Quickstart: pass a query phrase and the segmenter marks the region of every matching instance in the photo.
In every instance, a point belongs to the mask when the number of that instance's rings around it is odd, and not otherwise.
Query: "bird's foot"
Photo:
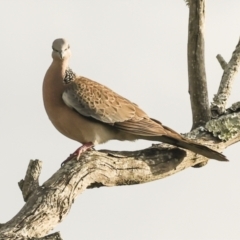
[[[67,163],[67,162],[71,160],[72,160],[75,156],[78,161],[79,159],[81,154],[85,152],[86,151],[93,149],[94,144],[91,142],[89,142],[82,145],[82,146],[77,149],[74,153],[70,154],[70,156],[65,160],[61,163],[61,167]]]

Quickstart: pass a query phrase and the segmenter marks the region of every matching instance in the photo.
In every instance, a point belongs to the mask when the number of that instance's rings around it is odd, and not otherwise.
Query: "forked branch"
[[[187,151],[164,144],[159,145],[155,145],[147,149],[133,152],[117,152],[105,150],[87,152],[81,156],[79,161],[72,160],[57,171],[53,176],[40,186],[35,184],[37,178],[28,176],[39,176],[40,172],[40,168],[35,166],[41,166],[41,162],[37,161],[31,161],[24,181],[28,182],[28,186],[35,186],[35,188],[30,187],[26,198],[25,196],[26,203],[16,216],[6,223],[0,226],[0,239],[9,240],[24,240],[33,238],[40,239],[50,232],[58,223],[60,223],[69,212],[73,203],[78,195],[88,188],[107,186],[109,187],[114,186],[139,184],[157,180],[171,175],[202,162],[206,161],[206,158],[189,151]],[[240,113],[238,107],[235,113],[232,112],[227,115],[220,118],[218,122],[212,122],[209,126],[217,125],[219,128],[209,128],[216,137],[202,128],[199,128],[188,134],[187,136],[205,144],[219,151],[223,151],[228,146],[240,140]],[[238,131],[231,132],[226,141],[222,142],[217,138],[221,129],[227,130],[226,125],[219,127],[224,122],[224,118],[228,118],[227,122],[234,120],[234,125],[238,117]],[[25,188],[21,187],[22,191]]]
[[[240,38],[230,60],[228,64],[226,62],[221,55],[217,55],[217,58],[220,64],[224,71],[222,77],[217,94],[215,95],[212,103],[211,104],[211,109],[212,117],[216,117],[224,113],[226,109],[227,102],[231,93],[231,91],[233,83],[234,78],[238,72],[240,65]]]

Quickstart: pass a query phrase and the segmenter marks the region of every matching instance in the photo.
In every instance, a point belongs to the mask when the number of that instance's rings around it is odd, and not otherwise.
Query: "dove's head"
[[[70,58],[71,54],[70,46],[67,40],[62,38],[60,38],[55,40],[54,39],[52,46],[53,51],[52,53],[52,57],[53,59],[63,61]]]

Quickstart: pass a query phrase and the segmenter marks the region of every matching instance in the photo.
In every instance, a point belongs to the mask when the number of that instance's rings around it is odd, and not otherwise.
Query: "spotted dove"
[[[161,124],[161,122],[151,118],[135,104],[106,87],[96,82],[84,77],[76,75],[69,67],[69,61],[71,54],[69,43],[64,39],[56,39],[52,45],[52,56],[53,60],[49,68],[46,73],[43,84],[43,96],[44,104],[48,117],[59,132],[71,139],[72,139],[84,144],[73,153],[79,158],[81,153],[96,145],[106,142],[113,139],[124,141],[124,140],[133,141],[139,139],[144,139],[154,141],[159,141],[183,148],[202,155],[208,158],[216,159],[222,161],[227,161],[226,157],[220,153],[207,147],[185,138],[173,130]]]

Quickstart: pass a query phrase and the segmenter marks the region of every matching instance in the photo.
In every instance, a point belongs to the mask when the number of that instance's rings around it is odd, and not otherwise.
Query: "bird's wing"
[[[79,113],[84,116],[93,118],[99,121],[113,125],[118,122],[124,122],[128,120],[137,121],[148,117],[138,106],[114,92],[110,89],[96,82],[91,80],[84,77],[76,77],[76,79],[70,83],[66,85],[65,91],[64,91],[62,96],[63,100],[67,106],[74,109]]]
[[[114,124],[114,127],[118,128],[120,130],[139,136],[153,136],[172,135],[179,137],[179,134],[173,130],[161,124],[162,123],[154,119],[148,118],[144,118],[138,121],[133,121],[132,119],[122,122],[118,122]]]
[[[114,92],[110,89],[96,82],[91,80],[84,77],[76,77],[76,79],[67,85],[62,97],[66,105],[74,109],[79,113],[84,116],[93,118],[99,121],[112,125],[117,129],[136,135],[147,136],[158,136],[170,134],[176,135],[177,138],[180,135],[173,130],[163,125],[158,121],[154,119],[149,118],[147,114],[143,111],[135,104],[126,99]]]

